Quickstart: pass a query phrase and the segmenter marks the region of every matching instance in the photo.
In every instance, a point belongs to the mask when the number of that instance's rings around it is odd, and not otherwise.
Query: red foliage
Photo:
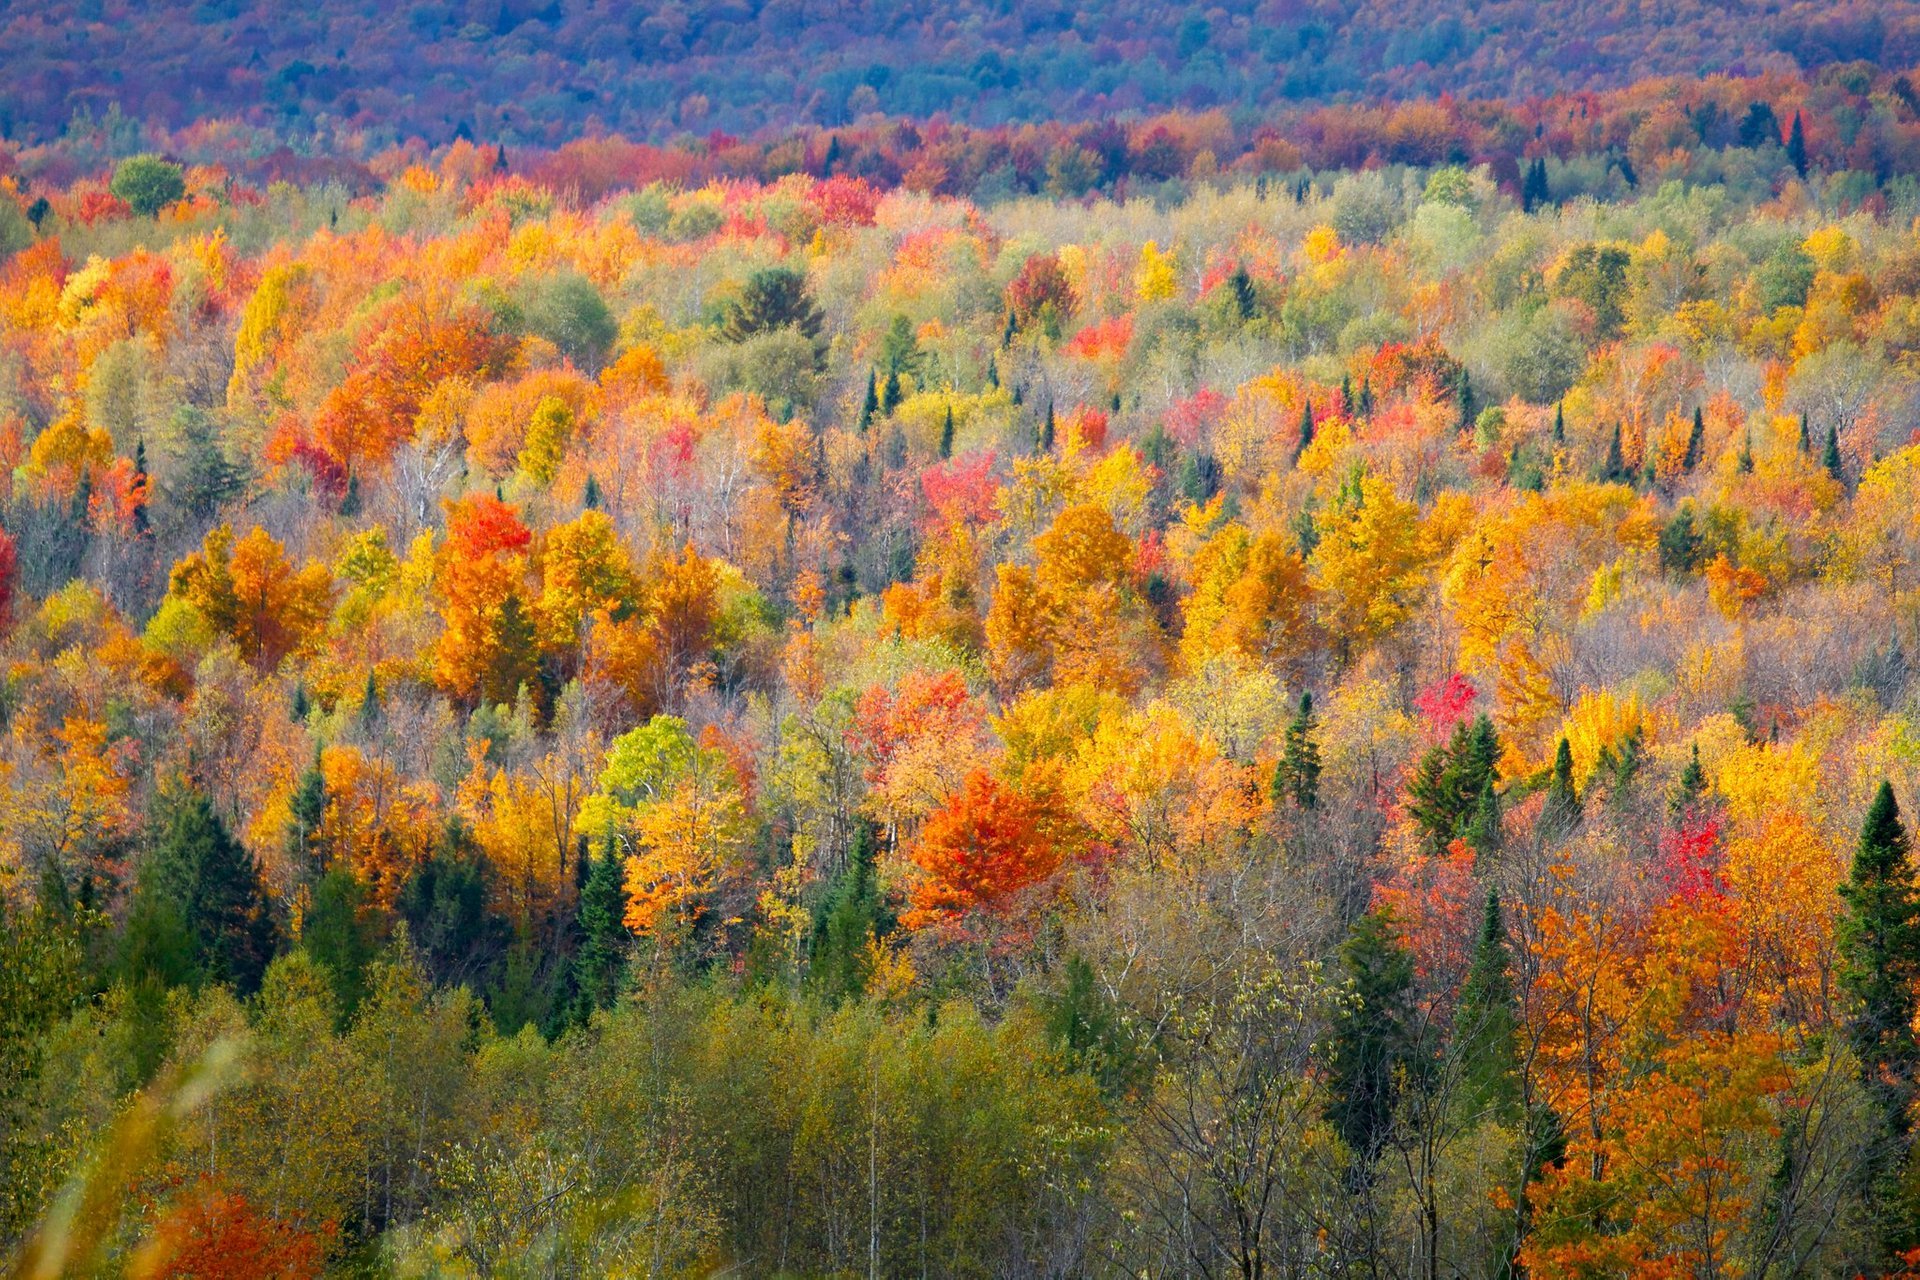
[[[998,518],[999,481],[995,471],[997,454],[989,450],[927,468],[921,475],[922,492],[933,513],[932,524],[937,528],[959,525],[984,525]]]
[[[1209,426],[1221,416],[1229,402],[1226,396],[1210,388],[1203,388],[1192,396],[1177,402],[1167,410],[1164,421],[1168,432],[1183,450],[1192,450],[1201,442]]]
[[[1721,823],[1712,815],[1688,812],[1677,830],[1663,833],[1655,870],[1658,881],[1673,895],[1688,903],[1725,896],[1726,888],[1721,872]]]
[[[323,1273],[326,1240],[334,1233],[330,1225],[319,1232],[308,1231],[258,1210],[243,1196],[222,1190],[218,1183],[204,1178],[171,1205],[159,1222],[138,1273],[150,1280],[251,1280],[258,1277],[275,1277],[279,1280],[312,1280]]]
[[[1070,316],[1078,305],[1078,299],[1057,258],[1050,254],[1034,254],[1029,257],[1007,289],[1006,302],[1017,326],[1024,327],[1036,321],[1044,321],[1050,312],[1056,323]]]
[[[1430,394],[1440,394],[1457,382],[1462,365],[1441,346],[1436,337],[1428,333],[1413,344],[1390,342],[1381,347],[1373,359],[1370,376],[1376,393],[1383,394],[1418,387]]]
[[[1471,959],[1475,914],[1482,893],[1474,877],[1475,854],[1465,842],[1456,838],[1442,856],[1416,855],[1412,862],[1395,869],[1394,874],[1374,887],[1374,906],[1388,910],[1400,929],[1422,979],[1436,980],[1439,989],[1452,990],[1465,974]]]
[[[910,852],[913,861],[926,875],[912,890],[912,906],[903,919],[910,929],[951,923],[971,913],[1003,911],[1017,902],[1019,894],[1051,877],[1064,862],[1063,816],[1051,799],[1029,797],[1002,784],[983,769],[970,772],[961,790],[929,818]]]
[[[1455,726],[1469,718],[1479,691],[1466,676],[1456,672],[1419,693],[1414,700],[1414,705],[1425,720],[1430,733],[1437,738],[1447,736]]]
[[[959,673],[950,669],[934,673],[914,669],[901,678],[897,692],[890,692],[883,686],[875,686],[863,694],[856,705],[852,744],[870,759],[869,781],[876,781],[904,743],[933,733],[949,741],[974,737],[985,718]]]
[[[829,225],[860,226],[873,226],[881,193],[864,179],[839,174],[816,183],[809,200],[822,222]]]
[[[449,550],[464,559],[478,559],[495,553],[524,551],[531,543],[531,532],[521,520],[517,509],[491,494],[482,491],[469,494],[457,501],[448,504],[447,545]]]

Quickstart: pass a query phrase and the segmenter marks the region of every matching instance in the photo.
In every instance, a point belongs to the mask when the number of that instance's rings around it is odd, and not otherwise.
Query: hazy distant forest
[[[826,4],[94,4],[0,4],[0,1259],[13,1277],[1093,1276],[1408,1280],[1920,1276],[1920,897],[1912,835],[1920,755],[1920,6],[1335,3],[866,6]]]

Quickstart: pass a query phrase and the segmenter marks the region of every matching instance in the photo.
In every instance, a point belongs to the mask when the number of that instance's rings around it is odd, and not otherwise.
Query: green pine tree
[[[582,938],[572,961],[573,983],[579,1003],[578,1020],[584,1023],[594,1011],[610,1008],[616,997],[631,938],[624,916],[625,900],[623,868],[613,841],[609,836],[600,855],[589,859],[585,882],[581,885],[576,924]]]
[[[904,398],[898,374],[890,370],[883,384],[879,400],[879,407],[881,414],[891,416]]]
[[[1699,805],[1706,791],[1706,780],[1697,742],[1692,745],[1689,761],[1684,767],[1669,802],[1669,817],[1677,820]]]
[[[1501,806],[1493,783],[1490,778],[1484,785],[1464,837],[1467,843],[1481,860],[1491,858],[1499,852],[1504,838]]]
[[[939,456],[944,459],[951,458],[953,449],[955,432],[955,422],[952,408],[950,403],[946,409],[939,441]]]
[[[379,953],[381,942],[379,934],[380,920],[360,879],[345,867],[336,867],[322,876],[314,886],[310,902],[301,922],[300,946],[326,974],[334,996],[336,1012],[342,1026],[350,1020],[367,994],[367,969]]]
[[[1822,454],[1822,465],[1831,477],[1837,482],[1844,484],[1846,479],[1843,458],[1840,450],[1836,425],[1830,424]]]
[[[1696,407],[1683,458],[1683,468],[1689,473],[1697,466],[1703,454],[1705,439],[1705,432],[1703,412],[1701,408]]]
[[[1414,965],[1388,915],[1376,910],[1357,920],[1340,948],[1340,960],[1351,994],[1335,1019],[1326,1113],[1329,1122],[1367,1169],[1374,1163],[1390,1134],[1403,1085],[1418,1075],[1418,1039],[1411,1026]]]
[[[863,434],[868,431],[874,418],[880,409],[880,404],[874,371],[870,368],[861,410],[858,418],[857,429]]]
[[[1627,469],[1624,460],[1620,426],[1616,423],[1612,430],[1601,478],[1607,481],[1616,482],[1623,481],[1627,475]]]
[[[1740,473],[1745,474],[1751,474],[1754,469],[1754,458],[1752,450],[1752,434],[1749,427],[1743,437],[1742,445],[1737,460],[1737,466]]]
[[[1792,120],[1786,148],[1787,156],[1798,175],[1804,179],[1808,171],[1808,155],[1801,112],[1796,111]]]
[[[178,913],[179,922],[191,942],[198,971],[205,979],[227,984],[244,997],[256,991],[279,939],[256,859],[230,834],[205,795],[190,789],[165,799],[159,835],[136,888],[136,899],[157,900]]]
[[[1578,825],[1582,816],[1581,804],[1574,781],[1571,751],[1569,741],[1563,737],[1558,744],[1542,817],[1552,831],[1563,833]]]
[[[320,750],[316,747],[312,763],[301,773],[289,801],[290,815],[287,837],[288,851],[294,858],[295,865],[303,868],[312,876],[324,870],[325,859],[320,855],[319,832],[328,802],[325,777],[321,767]]]
[[[1310,445],[1314,437],[1315,430],[1312,407],[1310,399],[1303,400],[1300,421],[1298,427],[1298,439],[1294,455],[1297,460]]]
[[[1910,1145],[1911,1114],[1920,1068],[1920,1045],[1913,1032],[1920,986],[1920,895],[1897,802],[1890,785],[1883,781],[1868,809],[1847,883],[1840,890],[1846,908],[1839,925],[1840,985],[1852,1005],[1847,1032],[1862,1079],[1880,1115],[1880,1130],[1867,1150],[1871,1170],[1877,1175],[1876,1198],[1880,1203],[1884,1245],[1890,1250],[1905,1246],[1915,1231],[1911,1216],[1894,1210],[1895,1185]]]
[[[1319,778],[1322,767],[1320,753],[1316,737],[1317,721],[1314,716],[1311,694],[1303,691],[1295,717],[1286,730],[1282,756],[1276,766],[1271,785],[1271,794],[1276,805],[1288,799],[1305,811],[1317,808]]]
[[[586,479],[582,496],[582,506],[588,510],[599,510],[603,505],[603,494],[596,477],[590,472]]]
[[[1556,411],[1551,436],[1552,441],[1556,446],[1565,444],[1566,439],[1564,413],[1564,401],[1556,403]]]
[[[1039,441],[1041,453],[1051,453],[1055,446],[1056,428],[1054,405],[1049,401]]]
[[[830,1005],[862,996],[871,975],[870,943],[891,929],[892,921],[886,913],[875,875],[879,834],[873,823],[862,821],[856,827],[846,863],[823,902],[814,926],[808,974],[809,985]]]
[[[1518,1038],[1518,1005],[1511,974],[1511,954],[1497,890],[1489,890],[1468,973],[1461,987],[1453,1025],[1452,1050],[1460,1072],[1462,1106],[1469,1117],[1487,1115],[1505,1124],[1518,1120],[1521,1108],[1521,1080]]]
[[[1359,413],[1363,419],[1371,417],[1374,409],[1374,397],[1371,387],[1370,376],[1365,376],[1363,381],[1360,393],[1359,406]]]

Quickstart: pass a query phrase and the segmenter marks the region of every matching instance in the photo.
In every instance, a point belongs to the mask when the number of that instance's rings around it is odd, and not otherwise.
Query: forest
[[[1259,122],[1208,109],[1015,125],[881,116],[700,138],[290,139],[255,122],[99,112],[48,138],[0,143],[0,1265],[23,1276],[1803,1277],[1920,1275],[1920,894],[1911,835],[1920,785],[1920,101],[1907,74],[1839,62],[1525,97],[1291,106]]]

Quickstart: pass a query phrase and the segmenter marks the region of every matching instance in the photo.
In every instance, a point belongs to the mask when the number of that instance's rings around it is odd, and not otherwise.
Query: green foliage
[[[1425,834],[1431,851],[1441,853],[1453,839],[1465,836],[1481,806],[1482,794],[1495,783],[1500,747],[1491,719],[1482,714],[1470,724],[1457,724],[1448,742],[1431,749],[1422,759],[1408,785],[1409,812]]]
[[[1449,1051],[1461,1072],[1459,1103],[1466,1116],[1491,1118],[1503,1124],[1517,1121],[1521,1107],[1520,1016],[1512,979],[1510,945],[1497,890],[1488,890],[1469,969],[1460,991],[1453,1022],[1453,1039]]]
[[[139,964],[139,970],[173,979],[181,974],[179,944],[187,943],[196,976],[229,985],[244,995],[256,990],[278,943],[278,928],[254,858],[230,834],[204,793],[184,788],[164,801],[157,840],[135,890],[135,912],[153,921],[149,942],[157,949],[156,962]]]
[[[1396,1108],[1409,1079],[1417,1081],[1423,1068],[1421,1039],[1413,1021],[1414,967],[1390,917],[1376,910],[1357,920],[1340,948],[1340,958],[1349,993],[1335,1020],[1329,1069],[1327,1118],[1364,1167],[1376,1161],[1391,1129]]]
[[[1272,797],[1276,804],[1289,800],[1305,811],[1317,808],[1322,766],[1311,694],[1303,690],[1295,716],[1286,730],[1281,759],[1276,765],[1271,784]]]
[[[110,191],[126,202],[137,216],[153,217],[163,208],[181,199],[185,192],[184,174],[180,166],[155,155],[144,154],[129,157],[118,165],[110,181]]]

